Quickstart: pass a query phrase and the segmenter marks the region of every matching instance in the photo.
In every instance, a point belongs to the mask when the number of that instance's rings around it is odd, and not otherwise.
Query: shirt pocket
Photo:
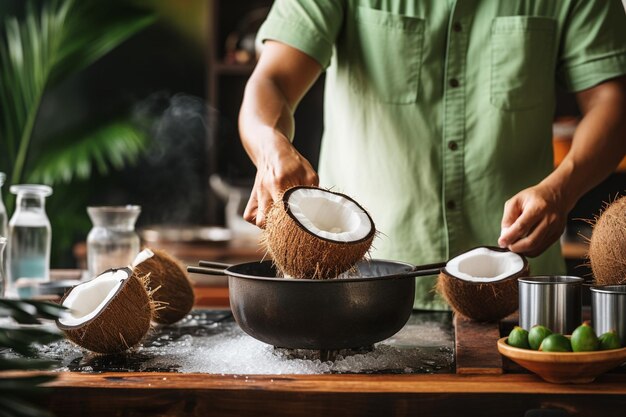
[[[556,31],[556,20],[547,17],[527,16],[507,16],[495,18],[492,23],[491,38],[491,73],[490,100],[493,105],[504,110],[517,110],[530,109],[544,102],[549,102],[554,93],[554,86],[555,74],[554,70],[555,62],[554,52]]]
[[[359,6],[356,10],[353,35],[349,45],[349,57],[350,85],[353,91],[359,94],[370,92],[378,99],[383,102],[399,104],[416,103],[418,95],[424,36],[424,19],[391,13]]]

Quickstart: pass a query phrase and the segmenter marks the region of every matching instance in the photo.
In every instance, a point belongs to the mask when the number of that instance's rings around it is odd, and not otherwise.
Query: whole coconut
[[[606,208],[597,219],[594,226],[589,248],[589,260],[595,280],[597,285],[617,285],[626,283],[626,197],[621,197],[606,207]]]

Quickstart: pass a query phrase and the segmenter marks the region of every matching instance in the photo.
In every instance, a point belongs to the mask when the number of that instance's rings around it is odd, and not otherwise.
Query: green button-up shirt
[[[574,92],[626,73],[626,16],[619,0],[505,0],[449,0],[277,0],[259,34],[260,40],[277,40],[303,51],[326,68],[325,125],[319,167],[321,185],[342,191],[358,200],[371,214],[381,234],[371,256],[422,264],[442,261],[478,245],[497,245],[504,202],[522,189],[537,184],[553,170],[551,130],[555,104],[555,90],[557,83]],[[565,270],[557,243],[530,263],[533,274],[560,274]],[[435,308],[444,306],[432,290],[434,278],[418,279],[415,308]]]

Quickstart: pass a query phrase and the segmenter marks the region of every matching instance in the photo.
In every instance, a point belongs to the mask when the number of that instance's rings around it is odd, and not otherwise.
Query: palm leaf
[[[61,317],[66,308],[58,304],[50,302],[44,301],[25,300],[5,299],[0,299],[0,310],[8,310],[5,313],[13,317],[18,323],[25,324],[40,324],[39,318],[50,319],[55,319]],[[19,321],[22,317],[24,321]]]
[[[41,370],[48,369],[56,365],[59,365],[57,361],[39,359],[27,358],[16,358],[6,359],[0,356],[0,371],[11,370]],[[0,390],[4,390],[3,385],[4,380],[0,378]]]
[[[0,346],[11,348],[19,354],[27,356],[32,356],[33,352],[29,345],[34,342],[45,344],[62,339],[64,337],[62,334],[34,328],[4,328],[0,327]]]
[[[28,178],[29,182],[41,182],[52,185],[56,183],[68,183],[75,179],[87,180],[95,171],[102,175],[106,175],[111,168],[120,169],[130,163],[135,162],[148,143],[146,135],[131,124],[126,122],[114,122],[78,138],[71,136],[65,136],[61,139],[49,141],[47,145],[37,157],[34,169]]]
[[[54,415],[50,412],[33,405],[29,401],[19,398],[4,396],[0,396],[0,409],[1,411],[0,416],[25,417],[53,417]]]
[[[69,74],[88,66],[134,34],[154,21],[153,17],[138,13],[121,18],[110,11],[115,9],[110,2],[95,0],[52,0],[42,3],[38,10],[34,2],[29,2],[23,23],[12,17],[5,22],[4,38],[0,44],[0,103],[2,110],[0,117],[0,144],[4,145],[4,149],[0,149],[1,161],[11,170],[10,181],[14,184],[21,182],[31,142],[32,134],[42,97],[47,86],[61,80]]]

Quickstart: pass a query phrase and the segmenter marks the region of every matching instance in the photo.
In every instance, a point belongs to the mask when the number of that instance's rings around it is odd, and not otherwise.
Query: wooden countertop
[[[626,407],[626,374],[604,374],[593,383],[581,385],[559,385],[545,382],[535,375],[524,373],[509,373],[506,369],[500,374],[421,374],[397,375],[393,374],[293,375],[234,375],[159,373],[149,372],[92,374],[72,372],[58,373],[59,378],[48,384],[51,394],[40,402],[59,416],[130,416],[149,415],[164,416],[175,415],[204,416],[213,415],[236,416],[385,416],[426,415],[447,416],[472,415],[488,417],[522,416],[529,409],[550,408],[565,410],[572,415],[587,416],[622,416]],[[228,307],[228,291],[225,277],[215,277],[215,281],[195,281],[196,305],[204,307]],[[247,250],[237,254],[244,257],[253,257],[259,253]],[[234,254],[225,248],[222,260]]]
[[[595,383],[580,385],[560,385],[543,382],[534,375],[522,374],[484,375],[249,375],[223,375],[156,373],[109,373],[99,374],[61,373],[58,379],[49,384],[52,393],[41,403],[59,416],[92,416],[183,415],[196,416],[220,415],[229,416],[386,416],[430,415],[443,416],[523,416],[527,410],[541,408],[558,408],[580,416],[622,416],[626,405],[626,375],[603,375]]]

